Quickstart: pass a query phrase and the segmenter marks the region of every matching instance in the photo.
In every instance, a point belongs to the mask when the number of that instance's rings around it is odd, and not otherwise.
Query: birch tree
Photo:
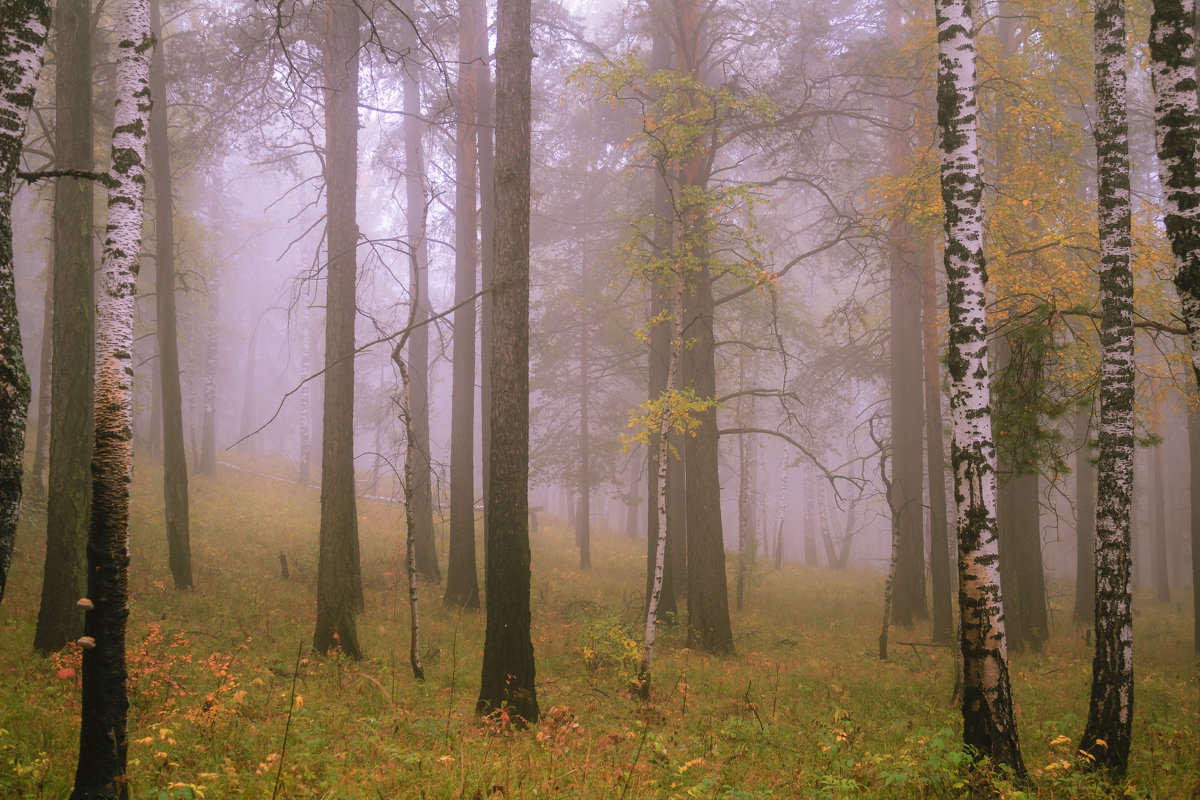
[[[984,253],[977,127],[975,34],[970,0],[934,0],[938,37],[938,122],[941,135],[940,173],[946,243],[944,256],[950,322],[947,362],[950,379],[952,444],[951,455],[957,510],[961,647],[964,663],[962,706],[964,743],[980,755],[1009,766],[1019,777],[1025,774],[1015,723],[1008,670],[996,533],[995,453],[990,417]]]
[[[13,0],[0,7],[0,602],[3,598],[14,544],[21,499],[26,415],[30,399],[30,383],[24,363],[16,303],[11,218],[11,209],[28,113],[32,106],[38,74],[42,64],[50,14],[50,4],[43,0]]]
[[[1133,699],[1132,620],[1130,588],[1130,512],[1133,477],[1134,437],[1134,367],[1133,280],[1130,263],[1131,219],[1129,145],[1126,112],[1126,36],[1124,0],[1102,0],[1097,3],[1094,26],[1097,167],[1102,317],[1100,336],[1102,349],[1098,443],[1098,485],[1096,513],[1096,642],[1089,712],[1079,748],[1101,765],[1122,772],[1127,764],[1130,744]],[[1193,71],[1192,92],[1195,104]]]
[[[1166,209],[1165,224],[1172,251],[1175,272],[1174,279],[1188,332],[1194,373],[1200,384],[1200,189],[1197,185],[1200,136],[1200,113],[1198,109],[1195,64],[1195,0],[1154,0],[1151,19],[1150,48],[1152,78],[1155,95],[1155,112],[1159,170]],[[1200,576],[1200,512],[1193,510],[1192,544],[1193,576]],[[1195,647],[1200,653],[1200,591],[1194,591]]]
[[[88,548],[88,596],[79,602],[86,610],[83,636],[77,641],[83,649],[80,751],[71,800],[127,797],[126,767],[128,706],[125,657],[125,624],[129,614],[128,589],[130,494],[133,460],[133,331],[137,269],[142,239],[145,163],[151,101],[150,63],[153,40],[147,0],[121,0],[118,15],[118,47],[115,112],[109,179],[108,212],[98,299],[92,502]]]

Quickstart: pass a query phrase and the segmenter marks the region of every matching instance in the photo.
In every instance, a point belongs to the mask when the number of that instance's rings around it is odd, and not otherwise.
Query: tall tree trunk
[[[216,476],[216,379],[219,350],[219,315],[220,281],[219,268],[214,268],[214,273],[209,283],[211,320],[206,335],[203,394],[203,407],[201,437],[201,448],[198,471],[202,474]],[[309,396],[308,383],[302,390],[302,401]],[[311,333],[305,328],[303,333],[306,344],[310,341]],[[306,370],[305,377],[310,373],[311,363]]]
[[[684,446],[687,542],[688,641],[709,653],[730,653],[734,650],[730,623],[722,525],[719,468],[719,434],[715,404],[696,414],[699,424]],[[716,384],[713,279],[708,263],[709,249],[706,212],[700,205],[686,202],[678,211],[684,238],[697,266],[689,272],[684,300],[685,324],[689,340],[683,353],[683,386],[690,387],[700,400],[716,399]],[[702,62],[704,55],[701,32],[704,17],[702,0],[677,0],[675,7],[678,29],[675,53],[677,70],[701,84],[703,80]],[[708,153],[698,152],[683,159],[678,168],[680,187],[706,188],[709,176]]]
[[[302,299],[299,317],[299,334],[301,338],[301,367],[302,379],[306,382],[300,387],[299,408],[299,460],[297,476],[298,483],[303,486],[308,486],[311,480],[312,394],[308,379],[312,372],[312,339],[309,323],[311,312]]]
[[[83,617],[76,603],[85,584],[85,547],[88,534],[92,476],[95,291],[94,280],[93,183],[88,179],[58,178],[55,185],[53,299],[57,324],[46,334],[52,337],[50,436],[47,498],[46,551],[41,598],[33,647],[44,654],[55,651],[82,634]],[[91,35],[91,5],[89,0],[60,0],[55,11],[57,45],[56,86],[56,162],[61,169],[93,170]]]
[[[1158,602],[1169,603],[1171,599],[1168,556],[1165,491],[1165,474],[1163,462],[1163,444],[1154,448],[1152,457],[1153,471],[1153,497],[1151,504],[1153,523],[1152,560],[1154,583]]]
[[[951,566],[951,544],[947,520],[946,470],[942,424],[942,388],[939,349],[936,253],[935,245],[931,241],[923,250],[921,257],[922,267],[921,286],[922,308],[925,426],[930,528],[930,579],[932,594],[932,642],[949,645],[952,641],[954,625],[952,608],[953,590]]]
[[[422,143],[424,124],[421,118],[420,88],[415,67],[410,65],[403,69],[406,214],[408,246],[413,249],[410,261],[410,285],[415,287],[413,323],[421,326],[412,331],[408,344],[408,372],[410,405],[408,411],[409,430],[406,434],[406,465],[411,464],[411,483],[406,487],[413,497],[414,556],[418,573],[430,581],[440,582],[442,577],[437,557],[433,512],[428,386],[429,380],[429,328],[424,324],[430,316],[429,293],[422,288],[428,286],[428,242],[426,234],[426,212],[425,173]],[[415,34],[406,38],[415,52],[417,42]],[[410,20],[416,20],[416,12],[410,10]]]
[[[803,549],[803,561],[806,566],[818,566],[819,558],[816,542],[816,530],[818,525],[817,504],[816,498],[817,486],[816,481],[811,474],[806,474],[801,483],[804,507],[804,524],[802,545]]]
[[[8,4],[0,21],[0,422],[0,592],[0,603],[3,599],[14,546],[21,501],[26,416],[30,399],[30,384],[24,361],[17,313],[13,258],[11,210],[28,114],[32,107],[37,79],[42,63],[50,16],[49,3],[42,0],[15,0]]]
[[[475,532],[474,386],[475,382],[476,307],[472,297],[476,291],[478,254],[476,193],[477,189],[477,73],[465,57],[460,71],[455,102],[455,300],[457,307],[453,316],[453,361],[451,418],[450,495],[450,545],[463,560],[468,538],[473,551]],[[468,12],[460,16],[459,52],[470,53],[475,45],[477,16]],[[470,599],[468,586],[464,584],[451,597],[448,585],[447,598],[451,604],[477,607],[478,598]]]
[[[958,510],[960,641],[964,664],[962,707],[965,743],[977,754],[1010,766],[1019,778],[1026,776],[1014,718],[1005,640],[1004,616],[997,556],[995,504],[995,459],[989,406],[990,384],[987,353],[986,280],[982,224],[982,185],[978,164],[975,34],[969,0],[935,0],[938,41],[938,120],[941,137],[941,187],[945,216],[945,263],[950,324],[947,363],[951,378],[952,464]]]
[[[686,566],[685,521],[683,517],[683,480],[682,463],[668,446],[666,472],[666,537],[664,570],[658,605],[658,617],[674,616],[678,613],[677,598],[683,585]],[[657,542],[660,534],[657,500],[661,492],[658,431],[651,431],[647,451],[648,464],[647,509],[647,573],[645,595],[648,606],[655,580]],[[660,169],[654,174],[651,211],[654,218],[653,246],[657,255],[670,249],[674,217],[671,198],[670,175]],[[666,391],[672,332],[665,324],[657,324],[651,329],[649,339],[648,397],[654,399]],[[658,319],[671,308],[672,287],[667,283],[655,279],[649,286],[649,318]],[[655,69],[669,69],[671,61],[671,39],[656,25],[652,37],[651,65]]]
[[[1095,16],[1094,47],[1096,62],[1096,128],[1101,299],[1103,317],[1099,334],[1103,350],[1101,367],[1096,564],[1096,641],[1089,712],[1079,748],[1109,770],[1123,773],[1129,758],[1133,702],[1132,619],[1130,584],[1130,510],[1133,481],[1134,435],[1134,378],[1133,281],[1130,263],[1131,222],[1129,153],[1125,86],[1126,34],[1124,0],[1098,0]]]
[[[328,7],[328,35],[325,57],[326,86],[325,95],[328,272],[327,289],[325,377],[320,525],[317,585],[317,617],[313,648],[324,655],[337,645],[353,659],[361,658],[355,617],[362,595],[356,508],[353,443],[356,249],[357,241],[356,208],[358,118],[358,55],[360,12],[353,0],[330,0]]]
[[[642,655],[636,689],[643,699],[650,699],[651,671],[655,645],[656,630],[665,575],[668,523],[668,487],[669,437],[673,422],[669,402],[662,407],[656,438],[658,453],[654,461],[658,474],[656,484],[658,491],[655,500],[657,522],[654,528],[658,532],[654,542],[654,556],[652,562],[652,581],[648,596]],[[676,383],[682,356],[683,279],[681,274],[673,282],[671,308],[672,329],[669,334],[667,373],[661,398],[666,398],[676,390]]]
[[[1092,405],[1090,401],[1077,414],[1075,428],[1077,441],[1079,445],[1076,455],[1076,525],[1077,569],[1074,617],[1076,621],[1089,626],[1095,623],[1096,581],[1095,565],[1096,535],[1096,469],[1092,460],[1091,431]]]
[[[1200,144],[1200,114],[1196,89],[1197,71],[1200,55],[1195,46],[1196,4],[1194,0],[1154,0],[1150,36],[1151,69],[1155,96],[1156,134],[1160,180],[1163,187],[1166,210],[1165,224],[1172,251],[1175,271],[1174,282],[1181,301],[1182,314],[1188,330],[1193,371],[1200,384],[1200,208],[1197,149]],[[1196,614],[1195,648],[1200,652],[1200,587],[1200,529],[1200,506],[1193,504],[1192,527],[1193,592]],[[1193,467],[1192,487],[1199,485],[1195,474],[1198,470]],[[1197,464],[1194,448],[1192,463]],[[1198,496],[1193,488],[1193,500]]]
[[[35,435],[34,454],[30,492],[34,499],[45,499],[47,495],[47,467],[51,410],[51,385],[54,299],[53,290],[53,243],[51,243],[52,254],[43,309],[43,322],[40,352],[37,394],[37,426]]]
[[[162,409],[164,502],[169,564],[176,589],[192,589],[193,582],[191,562],[186,448],[184,441],[175,296],[175,278],[171,167],[169,153],[165,58],[159,0],[150,0],[152,32],[157,43],[151,61],[151,90],[157,101],[150,111],[150,152],[155,198],[157,335],[161,382],[160,400]]]
[[[534,657],[530,631],[530,556],[528,530],[529,370],[528,330],[531,109],[531,16],[529,0],[500,0],[497,15],[496,162],[495,166],[496,272],[492,289],[495,331],[492,346],[491,450],[487,509],[486,629],[477,713],[505,712],[530,725],[539,719]]]
[[[482,288],[492,287],[495,270],[495,236],[494,185],[495,161],[492,132],[494,127],[494,91],[491,75],[490,57],[487,33],[488,28],[486,0],[473,0],[472,5],[476,17],[475,28],[478,35],[475,56],[478,75],[477,112],[478,130],[477,144],[478,152],[480,200],[480,279]],[[487,409],[491,408],[492,380],[493,299],[489,290],[480,300],[480,383],[482,490],[484,509],[488,504],[488,496],[491,444],[491,422]],[[483,517],[484,537],[484,559],[486,564],[487,518],[486,512]]]
[[[128,593],[130,489],[133,464],[132,354],[136,283],[142,232],[146,145],[151,101],[149,74],[153,41],[147,0],[122,0],[119,7],[116,97],[110,178],[114,183],[108,194],[108,220],[103,254],[98,311],[92,503],[88,546],[88,583],[84,637],[78,641],[83,648],[80,752],[71,799],[126,798],[127,713],[128,709],[125,658],[125,627],[129,612]]]
[[[923,371],[920,271],[914,257],[912,226],[898,213],[889,223],[890,330],[889,383],[891,398],[892,478],[892,534],[899,539],[892,606],[893,621],[900,626],[910,626],[914,620],[928,617],[925,590],[924,534],[922,494]],[[903,136],[909,125],[910,112],[902,97],[910,88],[906,80],[896,79],[887,107],[890,130],[887,145],[889,162],[895,170],[903,170],[909,145]],[[887,7],[887,33],[896,42],[903,41],[904,33],[900,4],[892,1]]]
[[[577,519],[576,536],[580,552],[580,570],[591,569],[590,552],[591,530],[591,496],[592,490],[590,469],[589,414],[589,376],[590,362],[589,355],[587,298],[589,289],[587,241],[584,237],[581,265],[579,315],[579,362],[580,366],[579,385],[579,453],[578,478],[580,494],[580,509]]]

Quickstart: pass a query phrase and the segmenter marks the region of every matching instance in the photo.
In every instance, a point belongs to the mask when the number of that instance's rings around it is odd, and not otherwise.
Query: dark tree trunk
[[[169,564],[176,589],[190,589],[193,584],[190,543],[187,463],[183,429],[182,398],[180,384],[175,286],[172,184],[169,151],[165,58],[159,0],[150,0],[152,30],[157,42],[151,61],[151,91],[157,101],[152,108],[150,120],[150,151],[155,197],[157,335],[161,384],[160,401],[162,410],[164,502]]]
[[[1117,773],[1125,771],[1130,751],[1133,703],[1132,618],[1130,582],[1130,512],[1134,464],[1134,370],[1133,281],[1130,262],[1131,232],[1130,172],[1125,87],[1126,32],[1123,0],[1098,0],[1095,16],[1096,92],[1097,121],[1094,133],[1096,139],[1099,217],[1102,362],[1101,366],[1096,567],[1096,641],[1088,719],[1078,747],[1099,765]]]
[[[932,594],[932,642],[949,645],[953,640],[953,588],[951,562],[951,543],[947,519],[948,498],[946,484],[946,465],[942,424],[942,384],[939,351],[937,285],[935,248],[931,242],[923,251],[921,284],[922,304],[924,386],[925,425],[930,527],[930,579]]]
[[[412,496],[413,554],[418,573],[429,581],[440,582],[442,576],[438,562],[434,530],[428,387],[429,375],[429,328],[424,323],[430,316],[428,293],[428,243],[426,232],[425,170],[422,147],[423,123],[421,119],[420,88],[414,68],[402,69],[404,98],[404,135],[407,237],[414,254],[410,261],[410,286],[416,287],[414,324],[420,325],[409,336],[407,358],[409,408],[406,413],[408,422],[406,460],[412,478],[406,489]],[[416,39],[414,35],[406,38],[415,50]],[[415,11],[409,11],[410,18],[415,20]]]
[[[474,389],[475,385],[476,307],[471,297],[476,293],[478,252],[476,194],[477,190],[477,164],[476,73],[463,58],[455,103],[455,302],[457,306],[453,316],[453,332],[450,477],[450,547],[464,563],[468,538],[473,552],[475,534]],[[447,586],[446,601],[452,604],[477,608],[478,598],[470,596],[470,587],[465,575],[459,575],[454,595]],[[462,15],[459,41],[460,51],[471,52],[476,40],[476,15],[468,12]]]
[[[719,466],[719,436],[715,406],[698,414],[700,424],[684,448],[686,462],[688,626],[689,641],[709,653],[733,653],[733,640],[729,614],[727,584],[721,515]],[[684,357],[685,379],[699,398],[715,398],[715,345],[713,327],[713,301],[711,277],[706,267],[692,277],[685,300],[688,342]]]
[[[482,288],[491,288],[495,271],[495,164],[493,140],[495,98],[491,75],[486,0],[471,0],[477,35],[475,55],[478,76],[477,107],[477,136],[480,200],[480,279]],[[482,492],[484,510],[488,506],[491,442],[491,420],[487,410],[491,408],[492,378],[493,298],[489,291],[480,300],[480,381]],[[487,559],[486,547],[488,518],[485,512],[483,519],[485,564]]]
[[[78,642],[83,649],[80,749],[71,800],[129,797],[126,771],[128,707],[125,656],[125,630],[129,609],[128,580],[130,491],[133,463],[132,354],[136,283],[143,217],[146,136],[150,106],[149,66],[153,41],[148,3],[126,0],[119,8],[116,98],[110,177],[115,182],[108,195],[108,216],[98,308],[97,356],[91,521],[87,546],[88,580],[84,636]]]
[[[493,287],[494,335],[492,346],[491,450],[487,509],[486,628],[477,714],[504,712],[525,725],[539,720],[534,657],[530,631],[530,556],[528,530],[529,380],[528,320],[531,109],[531,77],[530,0],[500,0],[497,12],[497,61],[495,199],[496,221],[495,249],[496,271]]]
[[[12,556],[21,502],[26,417],[30,398],[30,384],[23,357],[17,308],[13,257],[11,208],[28,114],[32,107],[37,80],[42,63],[50,16],[49,4],[40,0],[15,0],[6,4],[5,13],[0,19],[0,603],[3,599]]]
[[[55,187],[53,292],[56,324],[52,327],[51,399],[46,541],[47,547],[40,606],[34,641],[35,650],[46,653],[58,650],[82,633],[83,617],[76,603],[85,584],[85,546],[88,534],[92,475],[93,421],[94,327],[93,184],[90,180],[58,178]],[[61,0],[55,10],[57,45],[56,126],[56,157],[59,168],[92,171],[93,163],[90,0]]]
[[[892,619],[895,624],[906,627],[928,616],[925,591],[924,530],[922,497],[923,461],[922,444],[924,391],[923,386],[920,270],[913,257],[912,228],[903,216],[898,215],[890,221],[889,242],[890,285],[889,289],[890,327],[889,382],[891,399],[892,477],[892,534],[897,540]],[[902,170],[909,147],[903,136],[909,125],[910,112],[902,97],[903,89],[897,84],[896,98],[888,101],[887,112],[891,130],[887,143],[889,163]],[[905,36],[899,3],[888,3],[887,26],[889,36],[898,42]]]
[[[43,311],[43,322],[39,364],[39,372],[37,392],[37,423],[32,470],[32,484],[29,488],[31,498],[42,500],[46,498],[47,486],[46,482],[51,412],[51,381],[53,342],[53,268],[54,256],[52,255]],[[53,254],[53,242],[51,248]]]
[[[1090,402],[1077,413],[1075,431],[1079,448],[1076,454],[1076,522],[1077,572],[1074,617],[1076,621],[1089,626],[1095,623],[1096,583],[1095,579],[1096,515],[1096,469],[1092,460],[1091,431],[1092,404]]]
[[[338,646],[353,659],[361,658],[354,615],[362,597],[356,508],[353,441],[355,288],[357,231],[356,218],[359,11],[353,0],[331,0],[328,6],[328,38],[326,46],[326,159],[328,272],[326,312],[326,368],[323,427],[321,505],[317,586],[317,618],[313,646],[323,654]]]
[[[1158,602],[1169,603],[1171,599],[1168,558],[1165,489],[1165,474],[1163,460],[1163,444],[1154,448],[1152,457],[1153,469],[1153,499],[1151,505],[1153,513],[1153,524],[1152,561],[1154,582]]]

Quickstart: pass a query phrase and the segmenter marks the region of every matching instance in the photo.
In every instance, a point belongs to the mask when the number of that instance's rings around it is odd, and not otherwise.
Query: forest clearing
[[[1013,693],[1032,785],[1023,796],[1003,778],[971,772],[961,750],[951,649],[896,646],[888,662],[875,656],[881,575],[788,565],[780,573],[763,557],[754,572],[744,612],[735,616],[736,655],[716,658],[688,650],[678,627],[668,627],[660,642],[659,681],[648,704],[634,697],[629,687],[638,667],[644,543],[604,532],[595,537],[592,571],[581,572],[571,556],[571,532],[555,519],[533,535],[533,633],[544,719],[524,732],[474,714],[483,632],[482,613],[448,611],[436,586],[422,586],[426,680],[418,684],[407,667],[408,609],[396,562],[402,558],[401,515],[398,505],[364,500],[360,508],[367,610],[360,623],[365,659],[315,658],[310,649],[316,551],[317,491],[224,468],[216,478],[196,481],[193,505],[195,569],[206,591],[182,594],[169,586],[156,466],[139,463],[135,472],[131,578],[129,755],[131,798],[165,798],[733,798],[1194,797],[1200,788],[1200,711],[1187,612],[1138,595],[1134,619],[1140,659],[1133,753],[1128,776],[1114,788],[1097,774],[1079,770],[1074,742],[1086,711],[1091,649],[1069,617],[1070,586],[1053,586],[1054,636],[1044,652],[1012,655]],[[78,743],[78,651],[30,658],[39,555],[33,524],[22,529],[0,633],[0,797],[62,798],[71,786]],[[901,640],[927,641],[925,630],[895,631]],[[288,709],[297,655],[301,656],[289,730]],[[288,554],[291,580],[280,579],[278,553]],[[237,461],[267,471],[286,464]]]

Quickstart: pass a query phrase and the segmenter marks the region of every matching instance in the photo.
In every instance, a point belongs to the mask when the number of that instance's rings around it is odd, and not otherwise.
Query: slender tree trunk
[[[312,400],[310,386],[306,379],[313,373],[312,354],[312,338],[309,326],[310,309],[302,299],[299,317],[299,334],[301,338],[301,365],[302,379],[306,381],[300,388],[299,407],[300,416],[299,425],[299,459],[297,481],[301,486],[309,486],[311,479]]]
[[[408,418],[411,428],[406,435],[406,465],[411,464],[412,483],[407,486],[415,505],[413,512],[414,557],[419,575],[436,583],[441,581],[434,530],[428,387],[429,377],[429,328],[424,324],[430,316],[428,292],[421,290],[412,299],[415,311],[413,323],[422,325],[411,332],[408,344],[409,409]],[[426,182],[422,143],[424,124],[421,119],[420,87],[414,67],[403,69],[405,173],[407,238],[412,254],[410,261],[410,285],[423,288],[428,285],[428,242],[426,234]],[[416,34],[406,37],[410,47],[416,48]],[[417,18],[410,5],[409,19]]]
[[[1019,778],[1026,776],[1015,723],[1008,671],[1000,580],[997,559],[995,503],[995,459],[989,406],[990,384],[988,368],[982,216],[982,184],[978,167],[975,36],[969,0],[935,0],[939,47],[938,64],[938,119],[941,136],[941,187],[945,215],[947,291],[950,319],[948,365],[951,379],[952,461],[958,510],[960,640],[964,663],[963,697],[964,743],[980,755],[1009,766]]]
[[[0,20],[0,603],[3,599],[14,546],[21,503],[26,416],[30,399],[30,384],[23,357],[16,301],[13,258],[11,209],[28,113],[32,107],[38,74],[41,69],[50,16],[49,4],[40,0],[11,0]]]
[[[490,288],[493,282],[496,261],[495,240],[495,157],[493,141],[495,95],[491,73],[486,0],[470,0],[475,19],[476,42],[473,55],[477,76],[477,137],[480,208],[480,280],[482,288]],[[480,300],[480,382],[482,489],[485,566],[487,559],[487,534],[491,455],[491,420],[487,410],[491,408],[492,388],[492,343],[494,327],[493,296],[489,290]]]
[[[781,459],[777,503],[777,510],[776,533],[774,549],[774,571],[780,571],[782,567],[783,555],[783,537],[786,517],[788,484],[788,458],[786,452]],[[811,526],[811,505],[806,500],[805,507],[805,519],[806,535]]]
[[[1133,481],[1134,433],[1134,376],[1133,281],[1130,263],[1131,223],[1130,174],[1125,86],[1126,34],[1124,0],[1099,0],[1095,14],[1094,45],[1096,64],[1096,128],[1100,257],[1100,285],[1103,316],[1100,333],[1103,350],[1101,367],[1096,564],[1096,645],[1088,719],[1078,748],[1100,765],[1115,772],[1124,772],[1129,757],[1133,702],[1132,619],[1130,588],[1130,510]]]
[[[1163,462],[1163,444],[1154,448],[1152,457],[1153,469],[1153,497],[1151,505],[1153,516],[1152,566],[1157,599],[1160,603],[1169,603],[1171,599],[1168,556],[1166,515],[1167,511],[1165,499],[1165,474]]]
[[[1076,420],[1076,438],[1079,445],[1076,455],[1076,526],[1077,570],[1074,618],[1078,622],[1090,626],[1095,623],[1096,579],[1096,470],[1092,459],[1091,432],[1092,403],[1090,402],[1079,410]]]
[[[496,233],[495,240],[496,272],[492,289],[495,331],[492,348],[491,448],[487,510],[486,608],[487,620],[477,713],[489,714],[502,711],[529,725],[538,721],[539,711],[535,682],[535,665],[530,630],[530,556],[528,532],[529,378],[528,324],[529,298],[529,245],[532,46],[530,38],[531,13],[529,0],[500,0],[497,15],[497,89],[495,189]]]
[[[667,533],[669,526],[667,515],[668,493],[669,436],[673,423],[669,403],[663,409],[657,432],[658,455],[654,462],[658,472],[658,492],[655,502],[658,534],[655,539],[651,588],[648,597],[642,656],[637,683],[637,691],[643,699],[650,699],[651,671],[654,652],[657,622],[666,566]],[[662,397],[674,392],[682,354],[683,284],[681,275],[676,281],[672,293],[672,328],[670,336],[667,372]]]
[[[804,499],[804,525],[802,547],[803,545],[803,561],[806,566],[817,566],[819,561],[815,535],[818,524],[817,505],[817,485],[815,479],[807,473],[800,483]]]
[[[176,589],[191,589],[193,582],[191,562],[186,448],[184,441],[176,308],[171,167],[169,153],[165,58],[159,0],[150,0],[152,32],[157,42],[151,61],[151,91],[158,100],[150,112],[150,151],[155,197],[157,336],[159,351],[163,444],[163,469],[165,520],[170,568]]]
[[[84,179],[58,178],[55,184],[53,298],[57,322],[47,334],[51,337],[53,354],[50,371],[49,459],[47,496],[46,555],[34,648],[43,654],[55,651],[82,634],[83,617],[76,603],[86,583],[85,568],[92,478],[95,299],[94,282],[93,182]],[[56,161],[62,169],[93,170],[91,35],[91,5],[89,0],[63,0],[56,5]]]
[[[946,469],[942,425],[942,389],[939,346],[936,264],[936,249],[931,241],[923,250],[921,278],[926,456],[928,481],[930,532],[930,578],[932,594],[932,642],[949,645],[953,640],[954,626],[952,605],[953,593],[951,562],[951,543],[947,521]]]
[[[475,385],[476,310],[474,301],[467,302],[476,292],[478,254],[476,193],[477,189],[477,124],[476,113],[477,73],[465,59],[460,71],[455,102],[455,302],[459,305],[453,316],[453,365],[451,419],[450,498],[450,545],[461,560],[469,538],[472,551],[475,535],[474,389]],[[459,52],[470,53],[475,43],[475,14],[465,12],[460,20]],[[469,587],[464,583],[452,597],[447,590],[447,599],[451,604],[477,607],[478,599],[469,597]]]
[[[53,290],[53,241],[51,247],[52,252],[43,311],[43,322],[40,352],[37,397],[37,423],[32,471],[32,483],[29,489],[33,499],[44,500],[47,495],[47,467],[51,410],[51,385],[54,299]]]
[[[326,313],[325,378],[320,525],[317,585],[317,617],[313,648],[324,655],[336,646],[353,659],[361,658],[354,615],[362,599],[355,489],[353,441],[356,247],[357,243],[356,206],[358,118],[358,55],[360,12],[353,0],[331,0],[328,6],[328,37],[325,56],[326,85],[325,102],[328,270]]]
[[[589,372],[590,368],[588,331],[588,311],[585,299],[589,290],[587,241],[584,237],[580,283],[579,352],[580,373],[579,378],[579,465],[580,509],[577,519],[576,535],[580,552],[580,570],[590,570],[591,512],[591,496],[592,490],[590,469],[589,412]]]
[[[1200,412],[1193,404],[1189,404],[1188,415],[1188,447],[1190,466],[1189,493],[1189,506],[1191,537],[1191,553],[1194,635],[1194,651],[1200,654]]]
[[[147,0],[123,0],[119,6],[117,81],[110,178],[116,183],[108,195],[108,220],[103,255],[98,310],[92,506],[88,546],[88,581],[84,637],[78,641],[83,649],[80,751],[71,800],[129,797],[126,772],[128,706],[125,659],[125,627],[129,613],[128,590],[130,490],[133,462],[132,349],[137,274],[142,232],[146,145],[151,101],[149,73],[153,41]]]

